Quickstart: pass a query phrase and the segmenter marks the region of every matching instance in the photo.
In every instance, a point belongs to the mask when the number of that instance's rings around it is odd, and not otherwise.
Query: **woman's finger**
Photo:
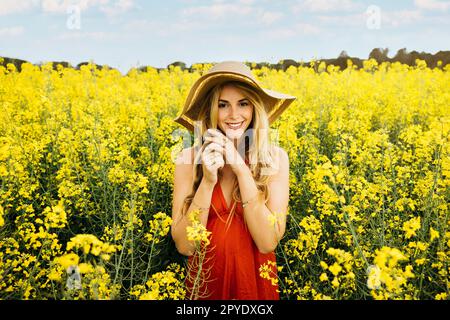
[[[223,160],[223,159],[220,158],[215,160],[213,165],[211,167],[212,170],[217,170],[223,168],[225,164]]]
[[[224,157],[215,157],[214,161],[217,163],[224,165],[225,163],[224,159],[222,158]]]
[[[217,152],[221,154],[224,154],[224,151],[222,146],[214,142],[211,142],[206,146],[205,151],[207,153],[213,152]]]
[[[222,137],[226,137],[217,129],[208,129],[205,133],[205,138],[208,137],[217,137],[221,138]]]
[[[211,164],[211,162],[217,162],[221,160],[223,161],[223,157],[222,153],[216,150],[211,149],[207,149],[202,156],[202,161],[207,164]]]
[[[229,139],[223,136],[221,137],[214,136],[216,137],[206,137],[204,142],[215,143],[223,147],[225,147],[226,143],[230,140]]]

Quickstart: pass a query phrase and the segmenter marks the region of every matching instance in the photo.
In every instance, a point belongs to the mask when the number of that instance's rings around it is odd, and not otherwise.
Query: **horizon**
[[[160,2],[147,2],[140,0],[2,0],[0,11],[0,35],[3,41],[0,47],[0,56],[26,60],[34,64],[53,61],[68,62],[73,66],[90,61],[100,65],[107,65],[124,73],[134,67],[151,66],[155,68],[164,68],[175,62],[183,62],[188,66],[197,63],[206,63],[233,60],[275,64],[282,60],[306,61],[337,58],[343,50],[350,56],[366,60],[373,48],[389,49],[388,57],[393,57],[397,51],[404,48],[408,51],[434,53],[450,50],[442,45],[450,43],[450,33],[446,32],[450,26],[450,1],[426,0],[377,1],[331,0],[285,0],[274,3],[267,0],[235,0],[231,1],[179,0]]]
[[[42,65],[46,63],[70,63],[70,67],[75,68],[81,64],[91,63],[100,66],[107,66],[110,68],[119,70],[114,66],[113,66],[96,61],[92,60],[82,61],[73,64],[67,61],[43,61],[38,61],[34,62],[26,60],[21,57],[9,57],[0,55],[0,58],[7,58],[17,60],[22,60],[30,63],[34,65]],[[223,61],[198,61],[191,64],[186,64],[184,61],[178,60],[172,62],[165,66],[161,66],[143,65],[136,67],[152,67],[156,69],[167,69],[171,65],[180,63],[184,63],[186,68],[192,68],[195,64],[218,63]],[[395,52],[387,51],[390,52],[386,55],[388,59],[394,59],[399,50],[405,49],[408,54],[415,52],[422,54],[428,54],[435,55],[440,52],[450,52],[450,50],[439,50],[435,52],[429,52],[413,50],[409,50],[408,48],[402,48]],[[279,64],[283,61],[292,60],[298,63],[308,63],[314,60],[296,60],[288,58],[278,60],[277,62],[269,63],[275,65]],[[349,59],[353,59],[368,60],[370,53],[366,57],[348,56]],[[249,63],[264,64],[270,62],[264,61],[252,61],[244,60],[243,63]],[[340,57],[321,57],[315,61],[326,60],[334,60]],[[133,68],[137,68],[133,66],[126,71],[129,72]],[[369,51],[376,49],[389,49],[387,48],[374,48]],[[342,50],[341,53],[346,51],[347,50]]]

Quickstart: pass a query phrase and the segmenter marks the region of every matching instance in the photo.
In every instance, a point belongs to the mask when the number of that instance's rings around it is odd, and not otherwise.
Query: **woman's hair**
[[[218,129],[218,105],[221,92],[225,86],[231,85],[238,89],[249,101],[254,106],[252,120],[241,141],[241,145],[237,148],[241,151],[242,147],[245,154],[245,159],[248,163],[257,187],[263,195],[266,202],[269,197],[268,181],[271,174],[275,173],[275,159],[274,149],[269,143],[269,125],[267,113],[264,105],[257,91],[252,87],[243,82],[231,81],[216,86],[209,91],[202,103],[198,121],[201,121],[199,129],[198,139],[194,143],[195,153],[196,157],[193,168],[193,177],[192,192],[185,198],[182,213],[186,213],[199,186],[203,176],[202,166],[199,160],[200,153],[198,152],[202,145],[203,134],[209,129]],[[231,212],[234,214],[236,202],[241,202],[238,182],[236,179],[233,188],[232,196],[235,201]]]

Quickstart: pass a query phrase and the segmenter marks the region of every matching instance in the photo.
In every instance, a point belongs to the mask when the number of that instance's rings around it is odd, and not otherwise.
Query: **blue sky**
[[[124,72],[135,66],[150,65],[156,67],[164,67],[175,61],[184,61],[189,67],[192,63],[233,60],[275,63],[285,58],[308,62],[312,58],[336,58],[343,49],[351,56],[367,58],[371,50],[377,47],[388,48],[392,57],[400,48],[434,53],[440,50],[450,50],[450,0],[400,0],[392,1],[362,0],[228,0],[149,0],[0,0],[0,56],[20,58],[36,63],[46,61],[67,61],[75,65],[83,61],[92,60],[99,64],[107,64]]]

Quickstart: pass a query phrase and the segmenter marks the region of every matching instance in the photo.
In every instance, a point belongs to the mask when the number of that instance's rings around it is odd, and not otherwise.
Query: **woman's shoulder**
[[[278,146],[272,145],[271,148],[271,157],[273,161],[272,163],[272,167],[270,170],[270,181],[278,180],[288,172],[289,172],[289,158],[287,153],[283,148]]]
[[[277,145],[271,145],[271,152],[273,156],[275,161],[281,164],[285,163],[283,164],[289,163],[289,157],[287,152],[281,147]]]

